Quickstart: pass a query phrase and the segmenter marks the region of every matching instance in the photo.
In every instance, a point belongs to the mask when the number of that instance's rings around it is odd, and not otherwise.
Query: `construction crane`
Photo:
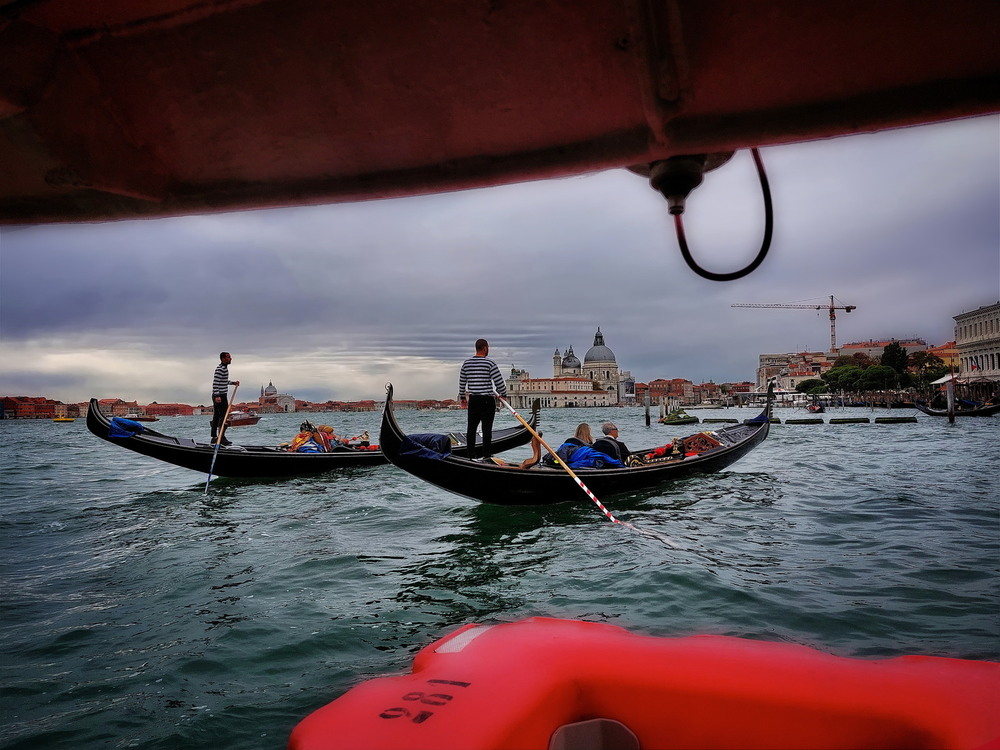
[[[746,303],[739,303],[731,305],[731,307],[752,308],[781,308],[804,309],[813,309],[818,310],[825,309],[829,309],[829,316],[831,332],[831,352],[837,351],[836,342],[836,332],[835,328],[836,314],[836,310],[844,310],[846,314],[857,308],[851,305],[843,305],[839,306],[835,305],[835,298],[831,294],[829,305],[807,304],[768,304]]]

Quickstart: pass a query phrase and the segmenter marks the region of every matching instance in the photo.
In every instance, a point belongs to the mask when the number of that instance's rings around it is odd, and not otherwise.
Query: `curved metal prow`
[[[775,400],[774,387],[774,382],[769,383],[766,398],[766,403],[763,411],[756,417],[747,421],[752,423],[763,422],[770,423],[772,418],[773,405]]]

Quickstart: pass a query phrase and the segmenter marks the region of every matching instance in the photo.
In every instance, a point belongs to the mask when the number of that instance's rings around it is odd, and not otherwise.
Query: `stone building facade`
[[[268,386],[262,386],[258,401],[259,405],[257,411],[261,413],[287,413],[296,411],[296,401],[293,395],[280,393],[270,380]]]
[[[964,377],[982,378],[987,380],[1000,381],[1000,301],[998,303],[980,308],[974,311],[954,316],[955,324],[955,345],[958,352],[959,374]]]
[[[603,334],[598,327],[594,340],[594,344],[586,353],[582,362],[575,354],[571,345],[563,355],[557,348],[552,356],[553,372],[552,378],[532,378],[527,370],[513,368],[506,382],[510,401],[517,408],[528,408],[534,399],[539,399],[543,408],[587,407],[600,406],[635,405],[635,381],[630,372],[619,368],[615,355],[605,344]]]
[[[794,391],[797,384],[804,380],[815,379],[832,368],[835,357],[825,352],[801,352],[785,354],[760,354],[755,385],[760,392],[766,390],[769,382],[773,382],[778,390]]]
[[[907,351],[907,354],[912,354],[917,351],[924,351],[930,348],[925,340],[919,339],[892,339],[877,341],[873,339],[866,342],[855,342],[843,345],[838,352],[839,356],[859,354],[863,354],[878,362],[883,354],[885,348],[891,344],[897,344]]]

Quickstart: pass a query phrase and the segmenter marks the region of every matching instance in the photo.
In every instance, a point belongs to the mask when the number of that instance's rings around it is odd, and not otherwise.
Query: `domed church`
[[[527,371],[513,368],[507,381],[508,389],[513,403],[520,408],[526,408],[534,398],[541,398],[543,407],[635,405],[635,381],[630,372],[619,370],[614,353],[605,344],[603,334],[599,327],[594,338],[594,344],[587,352],[582,363],[570,345],[562,355],[557,348],[553,355],[553,378],[532,379]]]
[[[572,345],[566,351],[565,356],[560,356],[560,352],[556,348],[553,358],[553,377],[581,377],[582,373],[582,366],[580,361],[573,352]]]
[[[605,345],[603,335],[598,327],[594,340],[594,344],[585,355],[583,366],[583,374],[594,381],[602,390],[618,392],[619,372],[615,356],[611,349]]]
[[[265,413],[295,412],[295,399],[293,395],[280,393],[270,380],[267,387],[261,386],[258,411]]]

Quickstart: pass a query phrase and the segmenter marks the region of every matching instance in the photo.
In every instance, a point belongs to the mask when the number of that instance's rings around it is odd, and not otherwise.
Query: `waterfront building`
[[[933,355],[939,358],[945,366],[952,368],[958,371],[960,367],[959,354],[955,341],[951,341],[939,346],[933,346],[928,348],[928,354]]]
[[[748,381],[739,381],[741,382],[727,384],[729,393],[738,399],[740,395],[751,393],[755,388],[755,383]]]
[[[694,395],[696,404],[721,404],[723,398],[723,394],[721,386],[711,381],[699,384],[693,386]]]
[[[886,346],[895,343],[902,347],[908,354],[929,349],[928,343],[921,339],[891,339],[883,341],[870,340],[866,342],[856,342],[843,345],[838,352],[842,356],[848,356],[858,353],[862,353],[878,363]]]
[[[257,411],[261,413],[287,413],[296,411],[296,401],[293,395],[279,393],[271,380],[266,388],[262,385],[258,402],[259,404]]]
[[[321,403],[317,402],[309,402],[301,400],[295,400],[295,412],[373,412],[379,410],[384,406],[384,402],[377,402],[374,400],[366,400],[347,402],[329,400]]]
[[[801,352],[785,354],[760,354],[756,380],[757,391],[765,391],[769,382],[774,382],[777,390],[794,391],[797,384],[807,379],[817,379],[832,368],[835,356],[825,352]],[[841,354],[853,352],[845,352],[841,347]]]
[[[617,403],[614,393],[593,387],[595,383],[587,378],[572,375],[547,378],[531,378],[527,370],[512,368],[510,376],[506,380],[509,401],[516,409],[528,409],[535,399],[539,399],[543,408],[610,406]]]
[[[99,399],[98,404],[99,411],[106,416],[130,418],[145,416],[146,412],[142,406],[138,405],[137,401],[127,402],[119,398],[107,398],[105,399]]]
[[[43,397],[15,396],[4,396],[0,402],[0,411],[5,419],[50,419],[58,416],[56,407],[62,403]]]
[[[651,404],[656,405],[668,405],[672,407],[676,405],[693,405],[695,401],[695,387],[692,381],[680,378],[668,379],[657,378],[650,381],[646,388]]]
[[[615,403],[623,405],[635,405],[635,381],[630,372],[619,369],[614,353],[605,345],[604,336],[598,326],[594,339],[593,345],[585,355],[582,366],[582,374],[594,382],[595,388],[615,394]]]
[[[194,409],[191,405],[179,403],[161,403],[153,402],[145,406],[145,411],[148,416],[190,416],[194,414]]]
[[[658,378],[646,383],[636,383],[637,404],[644,404],[647,396],[651,405],[663,406],[668,409],[706,404],[732,405],[740,402],[743,395],[755,391],[756,385],[750,381],[717,384],[712,381],[696,385],[691,381],[683,378],[667,379]]]
[[[544,408],[552,408],[632,405],[636,403],[635,380],[629,371],[621,370],[611,349],[606,346],[602,332],[599,327],[594,338],[594,344],[586,353],[582,362],[575,354],[571,345],[563,355],[556,349],[553,356],[553,376],[549,378],[532,378],[527,370],[512,368],[510,376],[506,380],[509,400],[516,409],[529,408],[533,400],[538,398]]]
[[[1000,302],[982,307],[974,311],[954,316],[955,324],[955,342],[959,363],[959,374],[964,377],[995,381],[1000,381]]]

